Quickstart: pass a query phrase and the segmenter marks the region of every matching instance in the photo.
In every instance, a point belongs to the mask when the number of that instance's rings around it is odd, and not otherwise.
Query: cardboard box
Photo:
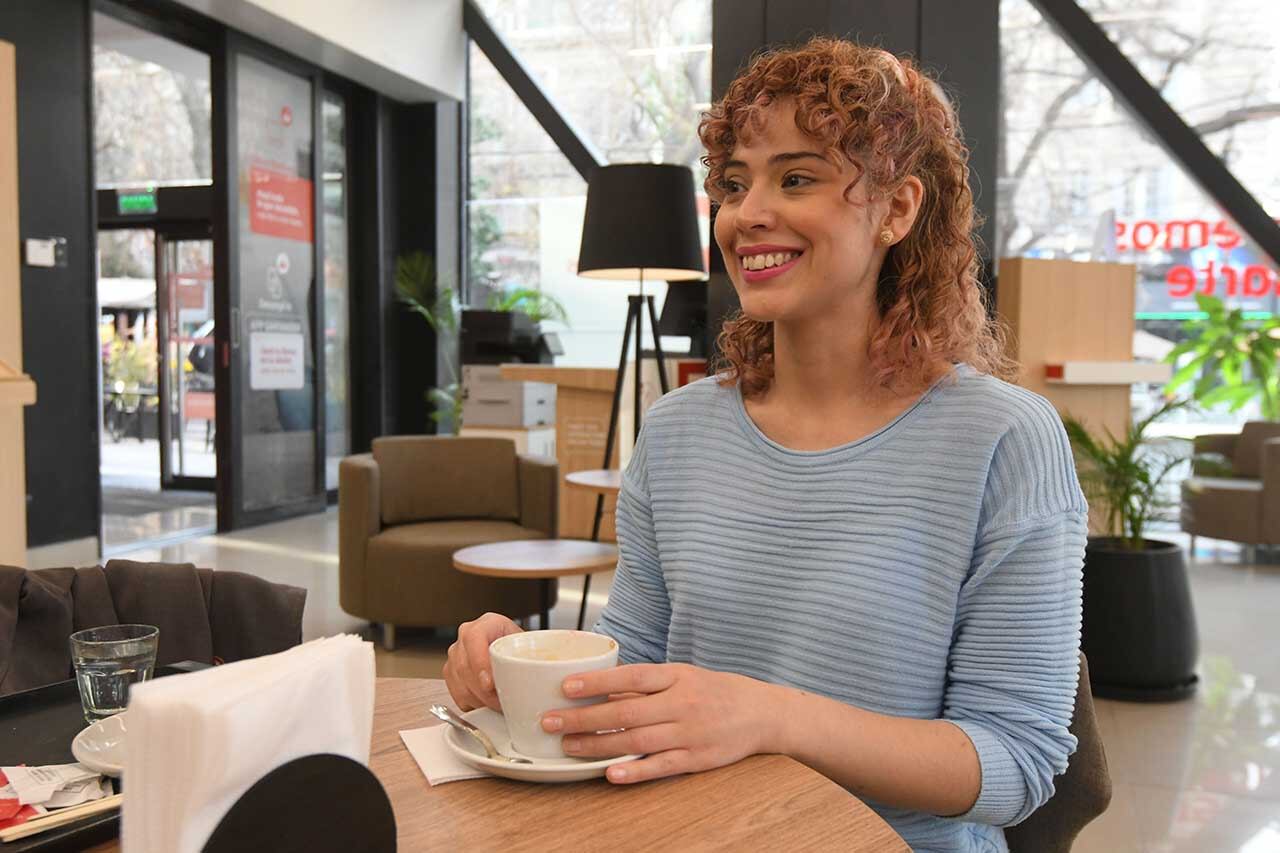
[[[556,386],[550,383],[516,382],[501,379],[499,365],[464,365],[463,370],[463,424],[468,427],[526,428],[555,425]]]

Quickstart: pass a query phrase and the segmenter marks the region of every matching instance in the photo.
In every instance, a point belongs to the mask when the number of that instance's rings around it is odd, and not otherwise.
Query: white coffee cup
[[[605,635],[573,630],[540,630],[507,635],[494,641],[489,648],[494,682],[514,749],[523,755],[533,758],[564,758],[560,734],[547,734],[541,727],[541,717],[549,711],[598,703],[606,698],[570,699],[563,694],[562,683],[569,675],[614,667],[617,662],[619,648],[617,642]]]

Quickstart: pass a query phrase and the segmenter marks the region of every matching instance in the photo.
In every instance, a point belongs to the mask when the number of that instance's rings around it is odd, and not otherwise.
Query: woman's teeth
[[[761,270],[782,265],[791,261],[798,257],[800,253],[796,252],[784,252],[782,253],[768,253],[742,256],[742,267],[747,270]]]

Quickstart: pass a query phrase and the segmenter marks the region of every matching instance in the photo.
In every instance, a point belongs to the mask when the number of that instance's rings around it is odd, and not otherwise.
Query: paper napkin
[[[371,644],[348,634],[303,644],[281,653],[138,684],[131,689],[125,750],[122,843],[124,853],[198,853],[227,811],[247,789],[273,769],[301,756],[329,752],[368,764],[374,704],[374,656]]]
[[[474,768],[458,759],[445,743],[446,725],[437,725],[417,729],[401,731],[400,736],[417,764],[432,786],[469,779],[483,778],[491,774]]]

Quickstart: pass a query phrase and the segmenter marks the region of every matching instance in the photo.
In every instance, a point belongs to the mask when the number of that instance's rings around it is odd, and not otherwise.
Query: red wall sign
[[[312,207],[312,183],[308,180],[271,170],[255,166],[250,168],[250,229],[254,232],[307,243],[312,242],[313,234]]]

